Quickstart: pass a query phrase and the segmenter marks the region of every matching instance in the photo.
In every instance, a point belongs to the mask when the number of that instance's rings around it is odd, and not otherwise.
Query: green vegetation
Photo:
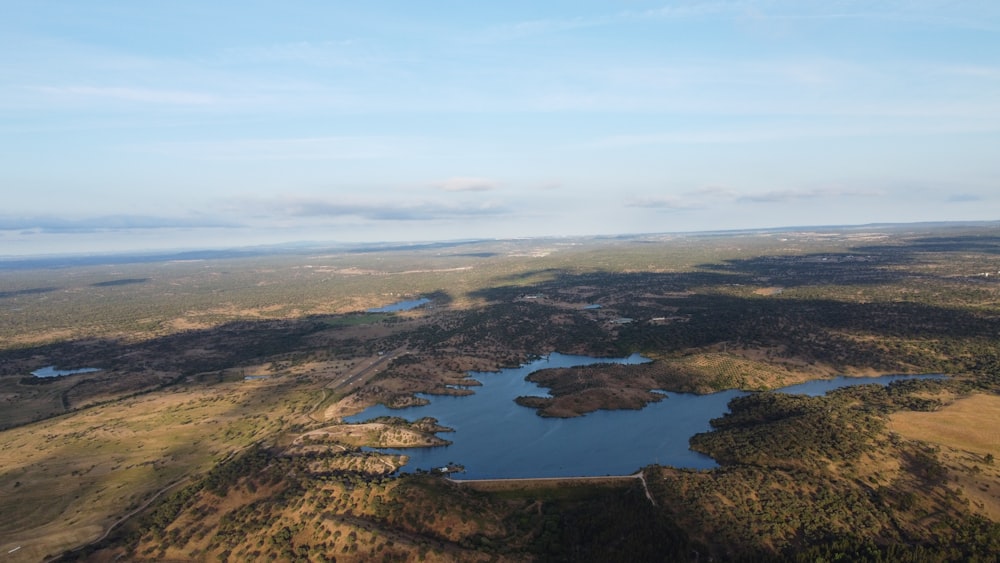
[[[994,397],[1000,390],[1000,234],[995,227],[946,226],[551,241],[490,242],[365,252],[320,252],[186,262],[79,266],[60,270],[0,270],[0,407],[0,546],[29,562],[109,536],[75,555],[134,560],[591,560],[990,560],[1000,544],[1000,472],[993,461],[1000,448],[985,437],[971,447],[939,432],[908,439],[893,430],[894,413],[936,414],[969,397]],[[337,418],[376,402],[413,405],[415,392],[463,394],[467,371],[495,369],[554,351],[611,356],[641,351],[654,362],[632,366],[599,366],[539,372],[531,377],[551,389],[554,398],[519,400],[559,417],[601,408],[635,408],[658,397],[650,389],[706,392],[734,387],[762,391],[740,399],[691,445],[723,464],[705,473],[650,466],[643,482],[480,491],[429,475],[393,476],[402,459],[358,450],[359,445],[407,430],[440,432],[433,420],[408,427],[388,418],[387,429],[354,435]],[[849,388],[818,398],[772,394],[769,389],[832,374],[945,372],[947,379]],[[417,296],[433,300],[428,308],[391,314],[364,314],[364,310]],[[27,374],[44,366],[102,368],[97,372],[40,380]]]

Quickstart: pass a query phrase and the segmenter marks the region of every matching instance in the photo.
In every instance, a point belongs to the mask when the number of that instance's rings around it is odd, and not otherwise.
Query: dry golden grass
[[[995,457],[1000,455],[1000,396],[977,394],[957,400],[936,412],[902,412],[894,414],[891,419],[891,429],[904,437],[942,444],[982,455],[992,453]]]
[[[1000,461],[994,461],[991,465],[985,462],[986,456],[1000,457],[1000,396],[980,394],[958,399],[937,412],[902,412],[892,415],[889,429],[906,438],[933,443],[940,448],[940,457],[970,503],[972,509],[996,521],[1000,521]]]
[[[322,420],[338,420],[343,417],[350,416],[361,412],[370,406],[370,402],[363,399],[354,394],[351,394],[327,406],[323,411]]]
[[[723,351],[711,351],[675,358],[665,358],[661,360],[672,369],[686,376],[693,382],[697,382],[704,387],[701,391],[709,391],[724,388],[757,389],[771,389],[805,381],[814,378],[816,374],[802,370],[786,368],[764,358],[758,358],[751,354]]]
[[[753,291],[754,295],[766,296],[770,296],[777,295],[783,292],[784,288],[777,286],[773,286],[769,287],[759,288]]]
[[[64,410],[62,395],[70,386],[70,382],[58,381],[41,385],[21,385],[18,377],[0,378],[0,426],[13,426],[41,418]]]
[[[939,457],[948,469],[951,476],[969,502],[971,510],[995,521],[1000,522],[1000,467],[995,463],[991,465],[984,464],[980,455],[946,446],[940,446]]]
[[[272,561],[277,554],[279,560],[288,560],[288,552],[280,553],[281,543],[274,540],[291,531],[291,544],[312,546],[309,561],[324,560],[318,555],[335,556],[337,561],[362,562],[387,559],[397,561],[509,561],[507,557],[481,553],[460,545],[461,540],[476,534],[498,535],[502,530],[502,515],[491,514],[479,499],[473,506],[466,506],[463,500],[471,498],[448,485],[414,486],[395,480],[380,484],[360,482],[349,485],[337,480],[311,481],[307,487],[280,502],[254,502],[262,499],[275,498],[283,486],[247,487],[248,480],[230,488],[224,500],[203,490],[196,494],[192,505],[167,527],[163,536],[146,536],[127,557],[135,561],[192,560]],[[216,535],[224,518],[242,508],[245,512],[235,521],[237,529],[245,528],[246,532],[227,535],[222,542]],[[405,526],[384,525],[386,510],[393,510],[411,524]],[[125,555],[122,550],[110,554]],[[446,504],[448,510],[438,510]]]
[[[345,424],[333,426],[311,431],[296,439],[296,444],[300,443],[307,444],[312,441],[331,441],[351,446],[359,446],[397,448],[446,445],[447,442],[431,434],[403,426],[380,423],[363,423],[359,424]]]
[[[5,431],[0,436],[0,544],[3,553],[20,545],[11,560],[36,561],[98,537],[110,524],[167,485],[185,475],[209,469],[231,453],[281,429],[280,417],[306,410],[312,395],[302,390],[285,390],[278,381],[239,382],[209,386],[188,386],[119,401]]]
[[[410,457],[403,455],[379,454],[371,452],[366,453],[337,455],[332,457],[327,456],[309,463],[308,471],[317,474],[329,473],[333,471],[346,471],[369,475],[389,475],[406,465]],[[312,451],[323,456],[339,448],[326,446],[308,446],[285,451],[293,455]]]
[[[253,502],[273,495],[282,489],[284,484],[258,487],[252,492],[243,487],[233,488],[224,498],[219,498],[212,495],[201,495],[205,500],[204,505],[210,509],[201,511],[196,517],[189,513],[184,513],[174,522],[172,526],[183,528],[196,525],[210,529],[217,529],[223,515],[232,510]],[[180,561],[192,560],[191,553],[194,549],[204,550],[210,541],[210,536],[195,537],[183,551],[172,547],[163,550],[164,559]]]
[[[191,330],[204,330],[212,327],[214,323],[195,319],[192,314],[191,316],[179,317],[171,320],[166,323],[172,332],[181,332]]]
[[[77,335],[77,331],[70,329],[52,329],[31,333],[27,333],[11,335],[5,339],[7,347],[18,346],[23,346],[41,344],[52,342],[69,340]]]

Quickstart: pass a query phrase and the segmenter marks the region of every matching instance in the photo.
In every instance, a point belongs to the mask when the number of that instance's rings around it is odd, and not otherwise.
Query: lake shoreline
[[[474,394],[466,396],[417,395],[428,400],[427,405],[394,410],[379,404],[343,420],[350,423],[360,423],[382,415],[410,419],[432,417],[455,431],[448,434],[452,444],[444,447],[379,449],[383,452],[410,456],[406,471],[427,470],[456,462],[464,466],[470,479],[549,478],[592,477],[629,474],[637,468],[653,464],[696,470],[712,469],[720,466],[713,458],[692,450],[688,441],[696,434],[711,431],[710,420],[727,413],[730,400],[750,393],[737,390],[728,390],[705,395],[666,392],[661,389],[646,390],[657,400],[640,408],[620,410],[595,410],[584,415],[566,418],[539,416],[537,410],[517,404],[519,397],[538,395],[546,391],[527,377],[543,369],[607,364],[614,369],[645,366],[650,362],[637,354],[624,358],[602,358],[553,354],[517,367],[494,372],[469,372],[469,376],[482,381],[482,387]],[[895,379],[932,376],[888,375],[877,378],[845,377],[813,381],[795,388],[803,394],[822,394],[836,387],[869,383],[887,383]]]

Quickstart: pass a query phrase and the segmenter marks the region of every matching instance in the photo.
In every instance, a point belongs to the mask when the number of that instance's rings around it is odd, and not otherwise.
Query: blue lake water
[[[449,396],[419,395],[432,401],[427,405],[396,409],[376,405],[355,416],[344,418],[348,422],[359,422],[380,416],[399,416],[411,421],[424,417],[432,417],[456,431],[438,434],[454,443],[441,447],[379,450],[408,455],[410,459],[405,470],[438,468],[453,462],[466,467],[460,478],[504,478],[621,475],[634,473],[640,467],[654,463],[683,468],[706,469],[718,466],[713,459],[688,449],[691,435],[710,430],[709,420],[727,412],[729,400],[748,393],[734,390],[705,395],[663,392],[665,398],[640,410],[596,411],[581,417],[566,419],[539,417],[534,409],[517,405],[513,400],[520,395],[547,395],[546,390],[524,379],[531,372],[548,368],[581,366],[597,363],[637,364],[649,361],[638,355],[616,359],[552,354],[522,366],[495,372],[470,372],[469,376],[482,382],[473,395],[458,397]],[[818,395],[839,387],[869,383],[886,384],[893,380],[915,376],[884,376],[876,378],[842,378],[811,382],[786,388],[784,392]]]
[[[100,371],[100,368],[84,368],[64,370],[59,370],[55,369],[55,366],[48,366],[31,372],[31,375],[38,377],[54,377]]]
[[[944,376],[940,374],[907,375],[889,374],[872,377],[849,377],[841,376],[827,380],[815,380],[782,388],[775,391],[791,394],[799,394],[811,396],[820,396],[829,391],[843,387],[870,384],[888,385],[893,382],[911,379],[937,379]]]
[[[427,298],[420,298],[422,299],[402,301],[392,304],[377,308],[368,309],[366,312],[371,313],[379,313],[396,312],[410,310],[421,306],[430,302],[431,300]]]

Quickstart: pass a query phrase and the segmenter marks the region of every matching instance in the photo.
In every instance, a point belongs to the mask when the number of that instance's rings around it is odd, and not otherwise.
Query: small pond
[[[31,375],[42,378],[51,377],[55,377],[100,371],[100,368],[85,368],[62,370],[56,369],[55,366],[48,366],[31,372]]]

